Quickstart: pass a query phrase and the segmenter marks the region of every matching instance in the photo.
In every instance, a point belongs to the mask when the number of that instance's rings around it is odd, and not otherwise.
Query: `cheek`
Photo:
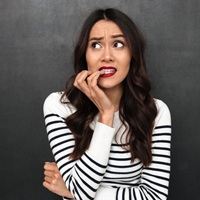
[[[126,66],[126,69],[124,71],[126,72],[124,73],[128,73],[130,69],[131,61],[130,57],[126,57],[128,58],[124,60],[126,60],[126,63],[124,63],[124,66]]]
[[[129,70],[130,66],[131,60],[132,57],[129,50],[127,50],[122,53],[124,54],[119,54],[118,57],[122,65],[126,67],[126,70],[128,68]]]
[[[128,73],[129,73],[130,67],[128,67],[124,70],[124,74],[123,72],[124,76],[124,78],[127,77]]]
[[[128,74],[130,70],[130,62],[127,62],[127,64],[126,62],[124,66],[127,66],[124,68],[122,74],[123,72],[123,76],[124,78],[127,77]]]
[[[86,51],[86,56],[85,54],[86,58],[87,66],[88,70],[92,71],[96,71],[98,67],[99,61],[99,55],[97,53],[93,53],[89,51]]]

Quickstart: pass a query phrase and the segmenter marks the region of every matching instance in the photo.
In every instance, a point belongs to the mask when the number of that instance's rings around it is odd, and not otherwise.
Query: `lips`
[[[101,73],[100,77],[104,77],[104,78],[112,76],[116,73],[117,69],[115,67],[109,66],[104,66],[100,67],[99,71],[102,71],[102,75]]]

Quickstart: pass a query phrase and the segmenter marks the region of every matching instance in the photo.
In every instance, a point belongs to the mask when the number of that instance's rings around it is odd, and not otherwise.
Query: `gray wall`
[[[67,78],[72,72],[71,65],[72,51],[74,43],[84,17],[94,8],[112,6],[120,9],[132,17],[141,28],[148,42],[147,62],[149,75],[153,85],[153,94],[167,103],[171,111],[173,122],[172,153],[172,168],[169,200],[200,200],[200,174],[199,170],[200,162],[200,102],[199,98],[200,88],[200,0],[123,0],[119,1],[111,0],[94,1],[84,0],[0,0],[0,129],[0,194],[2,200],[18,199],[23,200],[51,200],[62,199],[53,195],[42,187],[44,161],[53,161],[45,131],[42,109],[43,102],[47,95],[54,91],[63,90]]]

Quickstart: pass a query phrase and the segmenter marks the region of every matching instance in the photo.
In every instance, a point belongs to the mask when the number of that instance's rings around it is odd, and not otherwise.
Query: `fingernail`
[[[101,69],[100,74],[104,74],[105,72],[106,71],[102,70]]]

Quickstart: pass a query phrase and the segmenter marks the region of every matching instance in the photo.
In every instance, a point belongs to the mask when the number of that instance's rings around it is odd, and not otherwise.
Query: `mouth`
[[[115,67],[109,66],[103,66],[101,67],[100,67],[99,71],[101,71],[101,73],[100,77],[104,77],[104,78],[112,76],[117,72],[117,69]]]

